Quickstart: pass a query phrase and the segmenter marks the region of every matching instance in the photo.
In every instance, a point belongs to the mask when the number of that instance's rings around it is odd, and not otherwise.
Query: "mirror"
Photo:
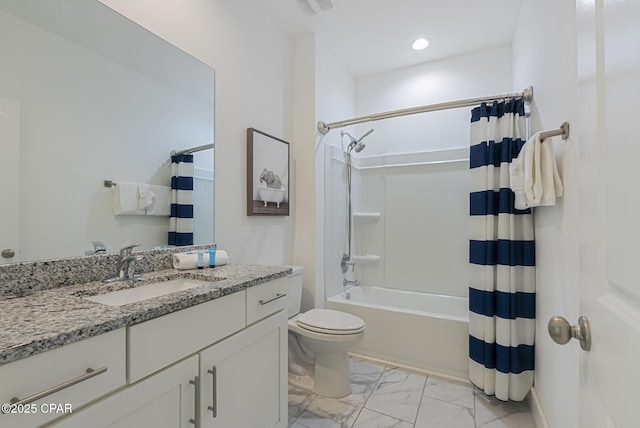
[[[140,242],[142,250],[166,245],[169,220],[166,216],[134,215],[115,215],[112,209],[114,190],[103,185],[105,180],[145,183],[170,186],[170,155],[172,150],[183,150],[212,143],[214,138],[214,70],[96,0],[0,0],[0,59],[0,139],[3,163],[0,178],[0,250],[15,249],[18,254],[12,259],[0,258],[0,263],[78,256],[92,249],[92,241],[102,241],[110,254],[127,244]],[[194,153],[194,243],[213,243],[213,149]]]

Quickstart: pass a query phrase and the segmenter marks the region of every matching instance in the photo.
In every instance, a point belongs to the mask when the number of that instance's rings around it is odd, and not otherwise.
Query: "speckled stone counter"
[[[205,285],[123,306],[109,306],[87,300],[86,296],[112,291],[120,287],[131,287],[126,282],[106,284],[98,281],[48,288],[30,289],[29,293],[20,297],[6,296],[0,299],[0,365],[14,361],[123,327],[129,326],[204,302],[246,289],[252,286],[286,276],[292,269],[285,267],[249,265],[227,265],[210,269],[183,271],[171,269],[157,270],[143,274],[144,282],[156,282],[174,278],[176,274],[210,282]]]
[[[68,258],[54,259],[20,263],[0,264],[0,298],[5,297],[24,296],[36,291],[101,280],[114,275],[119,254],[101,254]],[[172,268],[171,254],[209,248],[211,245],[200,245],[138,251],[134,252],[143,256],[141,261],[136,262],[136,273],[148,273],[160,270]]]

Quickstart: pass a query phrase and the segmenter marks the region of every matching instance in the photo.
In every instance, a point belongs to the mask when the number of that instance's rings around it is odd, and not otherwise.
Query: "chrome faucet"
[[[356,286],[360,286],[360,284],[358,280],[351,280],[343,279],[343,287],[347,287],[348,285],[352,285],[358,287]]]
[[[131,244],[133,245],[126,246],[120,249],[119,254],[119,258],[116,269],[116,276],[104,280],[103,282],[108,282],[132,280],[136,280],[140,275],[135,273],[135,262],[143,259],[142,254],[133,254],[131,250],[141,244]]]
[[[354,269],[354,262],[352,262],[349,255],[345,253],[342,257],[341,260],[340,265],[342,273],[346,273],[350,265],[352,268],[352,272]]]

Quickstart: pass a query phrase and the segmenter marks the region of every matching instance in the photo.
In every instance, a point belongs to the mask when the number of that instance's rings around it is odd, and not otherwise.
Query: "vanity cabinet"
[[[143,427],[166,428],[181,428],[194,427],[197,409],[197,384],[196,377],[198,370],[198,356],[193,356],[164,370],[142,381],[93,404],[79,412],[65,418],[51,426],[57,428],[120,428]]]
[[[280,310],[275,314],[251,326],[239,333],[200,352],[200,382],[201,386],[200,409],[200,427],[205,428],[232,428],[236,427],[259,428],[285,428],[288,422],[287,403],[287,353],[288,339],[287,312]]]
[[[128,327],[128,382],[133,383],[183,358],[196,353],[202,349],[228,336],[241,330],[246,326],[245,319],[246,308],[245,301],[245,290],[181,310],[138,324]]]
[[[0,376],[11,372],[12,365],[35,361],[33,372],[43,376],[51,369],[70,366],[99,368],[97,361],[90,359],[91,355],[107,355],[116,362],[108,362],[109,383],[88,389],[78,389],[74,396],[51,396],[45,401],[60,403],[73,402],[73,413],[69,415],[51,415],[47,418],[29,419],[21,415],[1,415],[0,426],[31,427],[50,422],[52,427],[61,428],[111,427],[200,428],[284,428],[288,425],[287,398],[287,351],[288,341],[286,280],[277,279],[144,322],[0,367]],[[7,388],[3,384],[0,388],[6,402],[15,394],[21,398],[40,387],[28,385],[21,389]],[[12,384],[19,385],[23,379],[16,376]],[[59,359],[64,360],[58,367],[51,364]],[[95,379],[108,380],[105,373]],[[73,351],[79,351],[84,359],[78,364],[80,356]],[[17,371],[23,376],[27,372],[23,368]]]
[[[126,342],[125,328],[121,328],[110,332],[0,366],[0,403],[9,403],[17,400],[22,401],[38,395],[42,397],[25,404],[17,404],[9,409],[9,413],[0,412],[0,427],[23,428],[32,428],[69,414],[91,401],[106,395],[126,384],[125,346]]]

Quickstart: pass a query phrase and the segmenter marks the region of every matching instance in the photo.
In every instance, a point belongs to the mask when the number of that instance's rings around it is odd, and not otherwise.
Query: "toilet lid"
[[[298,316],[297,323],[300,327],[311,331],[328,334],[355,334],[364,330],[365,325],[363,320],[356,316],[344,312],[326,309],[312,309]]]

